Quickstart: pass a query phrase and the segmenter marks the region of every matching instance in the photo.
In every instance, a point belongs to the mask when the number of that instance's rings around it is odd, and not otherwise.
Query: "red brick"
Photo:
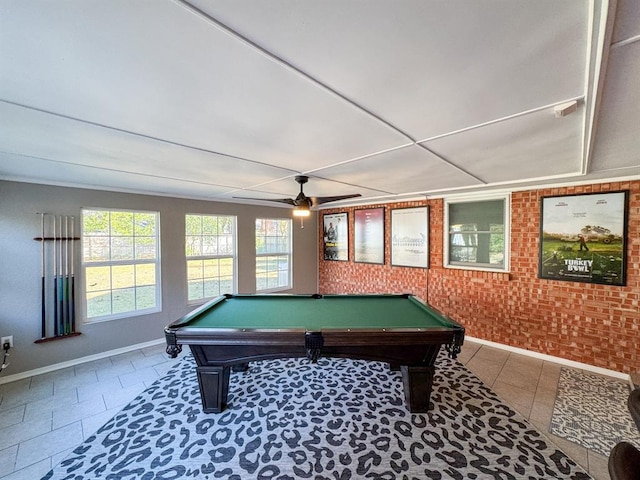
[[[350,262],[332,262],[319,259],[319,291],[323,293],[413,293],[466,326],[467,335],[627,373],[640,370],[640,180],[569,187],[561,187],[512,193],[512,237],[519,239],[511,245],[511,269],[510,273],[475,271],[443,268],[443,221],[444,203],[441,199],[373,205],[386,207],[386,265],[357,264],[353,262],[353,208],[326,210],[321,213],[350,212]],[[582,192],[603,192],[629,189],[629,212],[626,287],[544,280],[537,278],[538,263],[540,202],[541,197]],[[429,205],[430,269],[390,267],[390,209]],[[322,252],[322,238],[318,250]]]

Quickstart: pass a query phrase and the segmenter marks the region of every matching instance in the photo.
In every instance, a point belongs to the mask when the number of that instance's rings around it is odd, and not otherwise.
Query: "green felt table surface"
[[[450,328],[458,325],[413,296],[389,295],[325,295],[320,298],[295,295],[239,295],[223,299],[219,299],[205,305],[182,320],[179,324],[191,327],[230,329],[303,329],[313,331],[336,329],[395,329],[400,328],[415,329],[444,327]]]

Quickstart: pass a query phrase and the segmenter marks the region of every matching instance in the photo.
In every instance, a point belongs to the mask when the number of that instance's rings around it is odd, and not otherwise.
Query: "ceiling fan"
[[[235,198],[255,200],[269,201],[294,205],[293,216],[305,217],[310,215],[310,208],[319,205],[335,201],[358,197],[360,197],[360,194],[355,194],[321,197],[307,197],[303,191],[303,185],[308,182],[308,176],[300,175],[295,177],[295,181],[300,185],[300,192],[295,199],[292,198],[276,199],[252,198],[248,197],[233,197]]]

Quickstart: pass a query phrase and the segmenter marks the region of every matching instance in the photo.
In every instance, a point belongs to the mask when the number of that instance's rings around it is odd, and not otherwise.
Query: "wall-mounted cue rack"
[[[76,296],[75,273],[75,242],[81,238],[75,236],[75,217],[43,213],[38,213],[41,217],[41,236],[33,239],[41,242],[41,338],[34,342],[39,343],[80,335],[76,330]]]

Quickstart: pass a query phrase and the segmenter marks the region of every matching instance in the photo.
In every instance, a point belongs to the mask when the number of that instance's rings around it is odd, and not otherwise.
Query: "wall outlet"
[[[6,337],[1,337],[0,342],[0,348],[4,349],[4,345],[7,343],[9,344],[9,348],[13,348],[13,336],[4,336]]]

